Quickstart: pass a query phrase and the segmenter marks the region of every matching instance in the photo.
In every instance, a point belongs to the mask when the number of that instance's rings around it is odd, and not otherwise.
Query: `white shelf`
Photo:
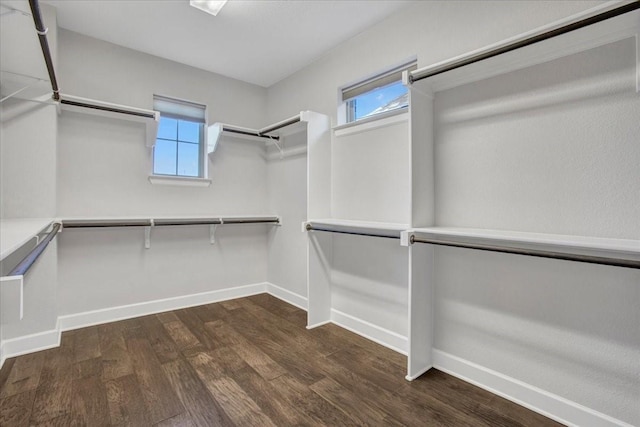
[[[271,214],[269,215],[260,214],[256,215],[178,215],[165,215],[155,216],[145,215],[117,216],[85,217],[74,217],[60,218],[55,220],[64,223],[66,221],[85,221],[89,222],[112,221],[132,221],[145,220],[149,221],[154,220],[173,220],[177,219],[192,220],[222,219],[223,223],[227,220],[256,220],[258,221],[279,219],[279,216]]]
[[[395,223],[388,223],[365,221],[338,219],[311,219],[306,222],[306,224],[329,231],[349,233],[349,232],[365,234],[372,234],[393,237],[399,237],[401,232],[409,228],[409,224]]]
[[[628,259],[640,259],[640,240],[603,238],[582,236],[522,232],[501,230],[442,227],[413,228],[409,232],[417,236],[440,238],[446,238],[457,242],[501,244],[516,248],[531,249],[539,249],[574,254],[586,254],[607,257],[618,257]]]
[[[60,103],[60,108],[65,111],[75,112],[119,119],[143,123],[146,127],[145,145],[152,148],[155,144],[160,117],[160,113],[156,111],[116,104],[68,95],[62,95],[62,100]],[[91,108],[84,106],[65,103],[66,102],[89,105],[97,108]]]
[[[50,226],[55,220],[51,218],[32,218],[28,219],[6,219],[0,221],[0,260],[4,259]]]
[[[416,81],[413,86],[426,93],[433,93],[496,76],[571,55],[637,35],[640,31],[640,11],[636,10],[536,43]],[[451,59],[410,72],[411,77],[417,78],[449,67],[473,57],[513,44],[610,10],[630,2],[628,1],[611,1],[591,9],[539,28]]]
[[[268,143],[275,143],[278,141],[270,137],[283,138],[306,130],[308,120],[305,119],[304,112],[300,114],[265,127],[261,129],[255,129],[220,123],[215,123],[207,128],[207,150],[208,154],[214,153],[222,136]],[[279,127],[275,131],[268,131],[275,127]]]
[[[11,98],[26,100],[39,99],[47,95],[51,95],[51,87],[49,81],[44,78],[16,73],[5,70],[0,70],[0,94],[1,102]]]

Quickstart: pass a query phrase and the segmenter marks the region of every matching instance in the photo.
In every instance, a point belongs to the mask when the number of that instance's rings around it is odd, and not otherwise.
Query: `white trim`
[[[337,310],[331,308],[331,322],[341,327],[404,355],[407,355],[408,341],[407,337],[368,322]]]
[[[428,371],[433,368],[433,365],[430,365],[424,368],[419,371],[415,375],[411,375],[407,374],[405,377],[406,380],[411,381],[415,380]]]
[[[258,283],[249,285],[201,293],[175,297],[127,305],[62,316],[59,317],[60,329],[66,331],[95,325],[168,311],[239,298],[264,293],[266,288],[266,283]]]
[[[403,107],[391,111],[378,114],[352,122],[346,123],[333,128],[334,136],[339,137],[364,132],[392,125],[400,122],[407,121],[409,117],[408,115],[409,107]]]
[[[333,323],[332,322],[331,320],[326,320],[328,321],[324,321],[311,325],[307,325],[306,328],[307,329],[309,330],[329,324]]]
[[[157,185],[158,184],[163,185],[186,186],[207,187],[211,186],[212,179],[193,177],[171,176],[159,175],[149,175],[148,179],[151,184]]]
[[[59,327],[55,329],[34,334],[3,340],[0,344],[0,353],[2,357],[0,360],[0,369],[7,358],[14,357],[35,352],[57,347],[60,345],[60,332]]]
[[[100,324],[184,308],[250,296],[266,292],[267,282],[248,285],[195,294],[181,296],[134,304],[103,309],[68,315],[58,317],[56,329],[35,334],[0,341],[0,369],[7,358],[8,358],[56,347],[60,345],[60,336],[62,332]]]
[[[271,283],[267,281],[266,286],[266,292],[271,295],[285,302],[303,310],[307,312],[308,302],[307,298]]]
[[[629,427],[633,427],[629,424],[532,385],[439,350],[433,349],[434,367],[440,370],[516,403],[561,423],[571,426],[583,426],[587,425]]]

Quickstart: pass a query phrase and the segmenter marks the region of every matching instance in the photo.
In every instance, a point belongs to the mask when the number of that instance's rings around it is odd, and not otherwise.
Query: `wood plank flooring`
[[[0,372],[0,426],[54,425],[95,426],[353,426],[550,426],[558,424],[542,416],[448,375],[433,369],[414,382],[405,381],[405,357],[333,325],[326,325],[309,331],[305,329],[306,313],[266,294],[101,325],[63,333],[60,347],[7,360]]]

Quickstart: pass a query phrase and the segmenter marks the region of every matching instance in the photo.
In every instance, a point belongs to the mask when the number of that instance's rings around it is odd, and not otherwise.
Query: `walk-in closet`
[[[261,426],[315,425],[418,426],[640,426],[640,2],[636,0],[595,1],[426,1],[0,0],[0,425]]]

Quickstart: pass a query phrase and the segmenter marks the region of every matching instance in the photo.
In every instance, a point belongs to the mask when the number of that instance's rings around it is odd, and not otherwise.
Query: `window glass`
[[[403,85],[402,78],[404,72],[416,70],[417,66],[415,60],[384,71],[374,76],[341,88],[342,103],[339,108],[340,113],[339,123],[348,123],[380,114],[408,107],[408,88]]]
[[[172,175],[176,175],[177,142],[174,140],[169,140],[157,139],[154,151],[154,174]]]
[[[172,140],[176,140],[177,136],[177,120],[165,117],[161,117],[161,119],[158,127],[158,131],[157,138],[167,139]]]
[[[195,122],[185,121],[180,120],[178,123],[178,140],[180,141],[198,143],[200,139],[199,133],[200,131],[200,124]]]
[[[178,171],[178,175],[185,176],[190,176],[197,177],[199,170],[199,145],[197,144],[185,142],[178,142],[178,166],[177,164]]]
[[[154,109],[160,112],[160,118],[155,148],[153,152],[153,174],[192,177],[202,177],[204,168],[203,162],[204,142],[205,106],[181,100],[175,100],[166,97],[154,96]]]
[[[368,117],[385,112],[408,106],[408,89],[403,85],[401,81],[396,82],[360,95],[349,101],[348,107],[351,111],[352,121]]]

